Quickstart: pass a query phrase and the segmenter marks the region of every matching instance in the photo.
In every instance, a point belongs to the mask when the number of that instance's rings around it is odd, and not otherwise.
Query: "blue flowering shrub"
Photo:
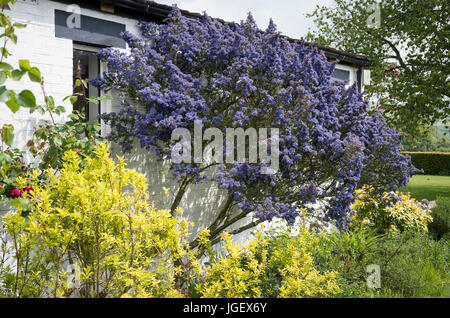
[[[224,229],[252,213],[255,217],[254,225],[278,216],[293,225],[299,210],[320,200],[326,205],[323,221],[335,223],[339,228],[346,228],[351,219],[351,205],[355,198],[354,191],[364,185],[370,185],[376,194],[395,190],[406,183],[415,171],[408,156],[399,152],[401,136],[388,126],[379,112],[369,112],[368,101],[364,100],[355,84],[349,87],[331,80],[335,63],[328,62],[323,52],[300,41],[292,41],[280,35],[272,20],[266,30],[259,30],[251,15],[242,23],[226,23],[212,19],[206,14],[199,20],[184,18],[175,7],[163,25],[142,22],[140,35],[125,33],[124,38],[130,48],[129,53],[108,48],[102,51],[99,56],[108,65],[108,71],[94,81],[95,85],[104,90],[115,89],[123,96],[123,106],[118,113],[103,114],[102,119],[112,127],[109,139],[121,145],[124,151],[131,151],[135,140],[145,149],[169,160],[172,149],[171,132],[177,128],[185,128],[193,134],[195,121],[201,121],[203,129],[217,128],[224,132],[228,128],[279,128],[279,168],[276,174],[263,174],[261,168],[267,165],[263,162],[252,163],[246,162],[205,163],[197,162],[191,153],[191,163],[172,163],[171,172],[181,185],[171,207],[173,213],[191,184],[212,181],[229,196],[225,205],[218,205],[217,217],[209,228],[211,239],[217,241]],[[249,227],[235,229],[231,234],[236,234]]]

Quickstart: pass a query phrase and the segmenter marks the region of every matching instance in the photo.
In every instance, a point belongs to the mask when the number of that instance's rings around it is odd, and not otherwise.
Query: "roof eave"
[[[124,10],[128,13],[132,12],[135,15],[143,20],[151,20],[150,15],[161,21],[168,16],[172,9],[172,6],[156,3],[158,2],[143,0],[92,0],[90,1],[79,1],[79,3],[92,8],[93,6],[92,2],[103,3],[107,3],[112,4],[118,8]],[[366,67],[374,65],[374,62],[365,56],[338,50],[333,48],[306,42],[305,44],[317,47],[324,52],[329,59],[338,60],[339,62],[346,63],[360,67]],[[187,17],[197,19],[201,18],[202,14],[180,9],[182,14]],[[226,24],[227,22],[219,18],[213,18]],[[71,2],[67,0],[59,0],[59,2]],[[296,41],[301,41],[289,38],[289,40]]]

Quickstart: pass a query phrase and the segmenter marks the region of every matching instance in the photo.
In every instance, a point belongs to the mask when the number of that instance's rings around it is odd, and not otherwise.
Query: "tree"
[[[216,127],[223,133],[229,128],[251,128],[270,127],[279,129],[279,169],[277,173],[267,174],[263,172],[267,164],[263,162],[224,162],[198,163],[190,152],[191,163],[171,161],[173,175],[181,184],[171,207],[172,215],[187,190],[194,183],[212,181],[227,193],[227,199],[219,206],[215,220],[209,227],[212,243],[217,242],[222,232],[230,225],[251,214],[256,218],[250,224],[233,230],[231,234],[239,233],[264,221],[279,217],[293,224],[301,209],[307,209],[308,204],[321,200],[326,204],[325,221],[333,221],[343,229],[350,220],[350,205],[354,199],[354,191],[363,184],[371,184],[377,192],[393,190],[406,183],[414,170],[408,157],[399,153],[400,135],[387,126],[382,116],[377,113],[369,115],[368,106],[355,85],[347,89],[344,84],[330,81],[335,65],[328,62],[323,52],[298,42],[291,42],[280,35],[272,21],[265,32],[258,29],[251,15],[241,23],[222,23],[204,15],[200,21],[183,18],[175,7],[163,25],[148,23],[141,24],[142,36],[125,33],[124,38],[130,47],[129,53],[112,49],[104,49],[99,57],[108,64],[108,72],[93,82],[102,90],[115,89],[124,96],[123,107],[118,113],[103,114],[102,118],[111,128],[110,139],[122,145],[124,151],[131,151],[136,138],[145,149],[157,154],[161,159],[170,159],[176,143],[171,138],[173,130],[181,127],[194,134],[195,121],[201,121],[204,129]],[[268,144],[276,140],[265,136],[262,140]],[[221,154],[226,155],[226,146]]]
[[[450,152],[450,137],[447,133],[443,125],[435,125],[426,129],[420,130],[418,135],[412,135],[408,136],[402,140],[402,146],[403,150],[407,151],[432,152]]]
[[[449,101],[449,53],[449,14],[450,10],[448,0],[386,0],[379,3],[375,0],[352,1],[348,0],[336,0],[334,5],[329,7],[317,7],[315,11],[307,16],[314,18],[318,30],[309,33],[307,39],[314,42],[365,55],[376,62],[372,70],[371,85],[367,87],[368,95],[374,97],[377,106],[393,124],[407,132],[415,134],[419,127],[430,126],[442,120],[447,124],[450,112]]]

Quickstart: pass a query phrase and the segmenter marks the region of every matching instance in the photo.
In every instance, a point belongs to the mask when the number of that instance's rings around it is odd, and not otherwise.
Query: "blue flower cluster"
[[[345,228],[351,213],[350,206],[355,199],[355,189],[367,184],[380,193],[392,191],[405,184],[415,171],[408,157],[399,152],[401,136],[388,126],[380,114],[369,112],[368,102],[364,100],[355,85],[349,87],[331,80],[334,67],[320,50],[298,41],[291,41],[280,35],[272,20],[265,31],[259,29],[251,15],[240,23],[226,23],[212,19],[205,13],[200,21],[183,17],[175,7],[163,25],[140,23],[142,35],[123,34],[130,48],[128,53],[105,48],[99,57],[108,64],[108,71],[95,81],[95,85],[104,90],[115,89],[124,95],[124,105],[119,113],[103,114],[101,118],[112,127],[111,139],[121,144],[125,151],[131,150],[133,140],[138,139],[142,147],[163,157],[170,156],[172,130],[181,127],[194,131],[194,120],[201,120],[204,128],[215,127],[224,131],[228,127],[278,128],[280,133],[279,142],[279,172],[273,175],[260,173],[264,163],[223,163],[211,179],[233,196],[235,204],[242,212],[252,212],[261,219],[270,220],[274,217],[281,217],[293,224],[300,208],[324,199],[328,204],[325,221],[334,221],[341,228]],[[181,178],[192,177],[197,182],[205,181],[206,168],[200,163],[182,164],[173,165],[174,176]]]

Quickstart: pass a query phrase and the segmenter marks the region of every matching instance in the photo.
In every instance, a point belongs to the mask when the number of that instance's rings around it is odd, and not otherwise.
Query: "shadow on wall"
[[[157,209],[170,209],[180,185],[177,180],[173,178],[170,169],[170,162],[158,160],[155,154],[141,148],[136,141],[133,153],[129,154],[123,154],[119,145],[111,142],[111,151],[113,158],[116,155],[124,156],[127,160],[127,167],[144,174],[148,180],[150,199]],[[209,181],[208,183],[202,182],[195,184],[191,184],[181,200],[180,205],[183,211],[180,216],[194,223],[191,232],[190,240],[194,240],[198,232],[210,226],[219,212],[221,208],[225,203],[226,196],[226,192],[218,188],[216,183]],[[17,140],[21,141],[30,139],[33,132],[32,127],[37,126],[38,121],[34,119],[31,121],[25,121],[18,131],[20,134],[16,135]],[[251,230],[247,230],[234,236],[234,240],[239,243],[245,243],[250,236]],[[227,228],[228,231],[244,226],[252,221],[250,216],[244,218]],[[0,204],[0,217],[12,209],[10,204]],[[25,150],[25,142],[15,145],[13,145]],[[31,162],[32,158],[26,158],[26,162]],[[168,191],[164,191],[165,187]]]
[[[113,156],[118,155],[124,156],[127,160],[127,167],[144,174],[148,180],[150,199],[155,206],[160,209],[170,209],[180,185],[172,176],[172,172],[169,170],[171,162],[158,160],[155,154],[141,148],[138,142],[135,142],[134,151],[124,155],[121,150],[120,146],[115,143],[111,143],[111,152]],[[226,196],[226,192],[218,188],[216,183],[210,181],[206,182],[202,182],[190,185],[179,205],[183,210],[180,216],[194,223],[190,240],[194,239],[197,233],[211,225],[221,208],[225,204]],[[234,240],[239,243],[245,243],[250,236],[251,230],[247,230],[234,236]],[[249,216],[227,228],[228,231],[238,228],[251,222],[251,217]],[[164,192],[164,188],[170,190]]]
[[[22,107],[15,113],[13,113],[8,110],[3,114],[0,110],[1,115],[0,120],[0,128],[5,124],[12,124],[14,127],[14,140],[11,148],[16,148],[25,151],[25,155],[24,158],[27,164],[38,165],[38,160],[34,158],[28,150],[30,149],[26,145],[29,140],[32,139],[34,131],[41,124],[51,120],[51,118],[48,113],[41,115],[38,112],[30,113],[29,109]],[[53,114],[56,123],[62,123],[66,121],[70,113],[68,112],[59,115]]]

